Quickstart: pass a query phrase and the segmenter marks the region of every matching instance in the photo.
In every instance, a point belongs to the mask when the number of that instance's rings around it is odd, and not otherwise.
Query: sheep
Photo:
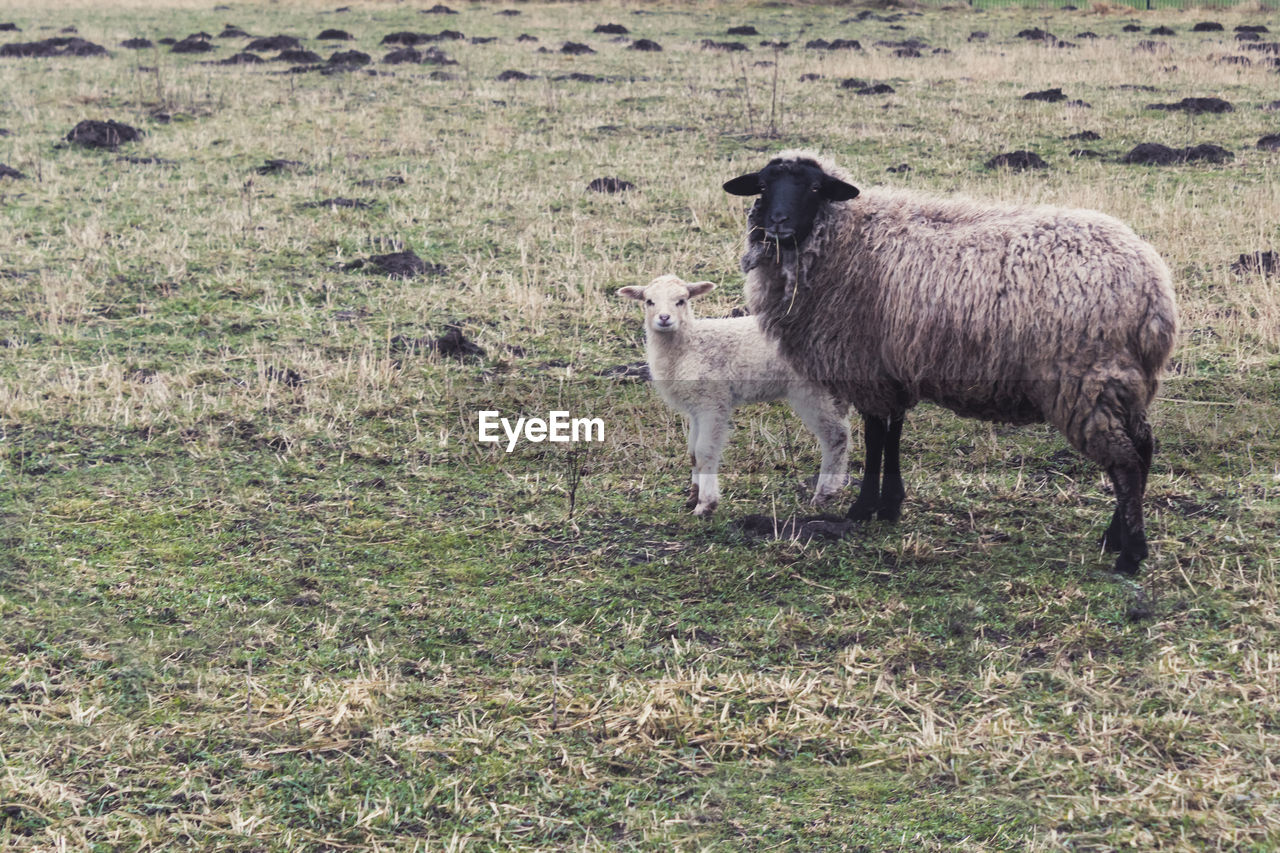
[[[782,151],[759,172],[742,175],[722,185],[731,195],[760,196],[749,212],[743,267],[748,304],[764,330],[800,375],[818,382],[864,416],[866,455],[861,490],[845,516],[852,522],[875,518],[898,520],[904,495],[898,451],[905,412],[924,399],[964,416],[1018,424],[1049,422],[1077,450],[1103,467],[1115,485],[1116,509],[1100,543],[1105,551],[1119,552],[1115,570],[1134,575],[1148,552],[1141,508],[1155,442],[1146,414],[1177,335],[1177,311],[1168,268],[1155,250],[1120,222],[1099,212],[1043,206],[986,204],[966,199],[941,199],[899,189],[857,190],[845,171],[813,151]]]
[[[715,285],[707,281],[688,283],[673,275],[663,275],[644,286],[625,286],[616,291],[620,296],[644,302],[646,353],[652,382],[664,402],[689,417],[688,448],[693,467],[687,507],[700,517],[710,517],[719,503],[718,467],[730,428],[730,413],[741,404],[785,399],[821,444],[822,460],[812,502],[824,503],[847,483],[849,434],[848,407],[837,404],[831,395],[812,383],[800,379],[779,355],[776,345],[764,336],[753,318],[695,319],[690,300],[711,291]]]

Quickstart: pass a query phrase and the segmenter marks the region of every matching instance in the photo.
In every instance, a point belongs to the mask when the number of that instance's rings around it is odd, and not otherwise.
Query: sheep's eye
[[[648,306],[653,306],[654,302],[650,299],[646,299],[645,303],[647,307]]]
[[[681,299],[676,302],[677,307],[682,306],[686,303],[684,299]]]

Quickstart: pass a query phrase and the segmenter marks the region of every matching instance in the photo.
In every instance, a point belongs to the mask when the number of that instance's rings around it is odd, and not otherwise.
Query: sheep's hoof
[[[902,513],[901,504],[882,505],[876,512],[876,519],[888,522],[897,522],[900,518]]]
[[[690,483],[688,495],[684,507],[687,510],[693,510],[698,504],[698,497],[699,491],[697,483]]]
[[[1101,546],[1104,552],[1115,553],[1120,552],[1122,548],[1121,541],[1121,535],[1119,526],[1114,520],[1103,534],[1100,540]]]
[[[697,506],[694,510],[694,515],[704,519],[710,519],[718,505],[718,501],[713,501]]]

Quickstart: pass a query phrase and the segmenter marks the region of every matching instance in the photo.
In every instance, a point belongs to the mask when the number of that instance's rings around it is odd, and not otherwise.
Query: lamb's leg
[[[902,504],[905,498],[905,487],[901,476],[900,457],[900,441],[904,423],[903,417],[889,422],[886,432],[884,447],[884,472],[879,505],[876,516],[879,520],[896,521],[900,518]]]
[[[824,393],[814,390],[789,399],[793,409],[820,442],[822,455],[821,468],[816,482],[812,503],[817,504],[824,503],[848,483],[848,456],[850,440],[850,430],[847,414]]]
[[[858,496],[847,512],[845,517],[855,521],[870,520],[880,507],[880,482],[881,462],[888,433],[887,424],[880,418],[864,415],[863,419],[865,448],[866,448],[862,481]]]
[[[684,506],[685,510],[692,510],[697,506],[699,492],[697,478],[697,463],[696,444],[698,432],[696,420],[691,415],[688,433],[688,448],[692,472],[688,495]]]
[[[695,418],[698,425],[697,443],[694,453],[697,460],[694,475],[698,493],[698,501],[693,514],[708,518],[718,506],[720,495],[718,484],[718,468],[723,448],[728,438],[729,426],[729,412],[705,411]]]

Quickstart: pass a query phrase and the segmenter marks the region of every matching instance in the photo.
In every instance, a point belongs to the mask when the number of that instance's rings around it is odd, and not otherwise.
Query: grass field
[[[1264,11],[887,10],[825,5],[452,3],[458,15],[424,14],[430,3],[210,3],[53,4],[5,0],[0,44],[55,38],[68,25],[111,56],[0,59],[0,161],[26,177],[0,179],[0,848],[18,850],[1272,850],[1280,848],[1280,282],[1230,267],[1240,254],[1280,248],[1280,154],[1254,144],[1280,129],[1273,55],[1235,41],[1236,24],[1280,24]],[[991,426],[924,405],[910,415],[904,442],[905,516],[830,544],[749,541],[733,523],[748,513],[804,513],[818,446],[784,406],[742,409],[722,470],[723,505],[710,523],[681,509],[688,472],[681,421],[619,368],[643,360],[639,310],[612,291],[667,272],[719,282],[700,310],[723,315],[742,304],[737,262],[746,205],[719,185],[792,145],[822,148],[862,183],[1095,208],[1126,220],[1164,255],[1175,275],[1183,334],[1152,419],[1159,442],[1146,505],[1153,554],[1135,581],[1114,576],[1096,544],[1112,508],[1106,478],[1049,429]],[[558,409],[605,422],[603,444],[497,446],[476,440],[479,410],[534,417]],[[228,23],[256,36],[291,34],[320,55],[357,48],[374,61],[347,73],[289,72],[290,62],[219,66],[249,39],[219,36]],[[1118,158],[1140,142],[1224,145],[1235,157],[1224,165],[1126,166]],[[448,30],[466,38],[434,43],[455,65],[385,64],[385,34]],[[113,152],[60,142],[81,119],[116,119],[146,132]],[[180,38],[202,30],[216,49],[200,55],[118,47],[125,38]],[[351,264],[402,248],[435,265],[406,278]],[[1048,171],[987,170],[990,156],[1024,148],[1042,155]],[[1145,106],[1212,95],[1235,110],[1194,116]],[[452,323],[485,354],[456,359],[432,346]],[[1016,36],[1035,26],[1078,45],[1059,49]],[[858,38],[863,50],[806,50],[810,39]],[[1088,106],[1022,100],[1052,86]],[[892,94],[856,95],[841,80],[889,83]],[[613,195],[586,190],[600,176],[636,185]],[[703,39],[744,42],[748,51],[703,50]],[[925,41],[915,58],[875,42]],[[325,28],[348,30],[352,41],[319,42]],[[659,41],[662,53],[626,49],[637,38]],[[604,22],[625,25],[625,37],[592,32]],[[1223,32],[1190,32],[1212,18]]]

